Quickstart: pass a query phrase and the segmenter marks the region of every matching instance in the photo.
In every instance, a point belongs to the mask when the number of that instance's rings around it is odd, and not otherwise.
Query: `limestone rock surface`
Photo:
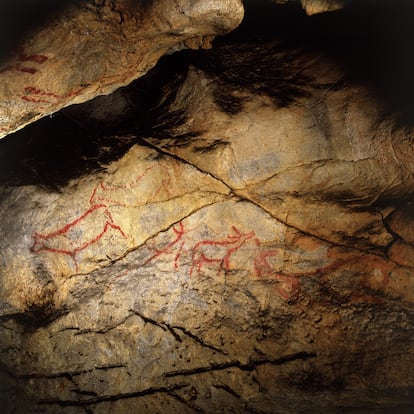
[[[219,44],[211,51],[192,53],[163,59],[158,70],[175,74],[162,83],[161,101],[114,137],[114,142],[130,139],[135,144],[105,167],[71,179],[57,191],[36,184],[2,185],[0,196],[1,297],[0,356],[3,377],[1,395],[5,413],[187,413],[196,412],[277,413],[410,412],[414,393],[414,333],[413,214],[413,133],[386,114],[369,89],[348,79],[342,67],[315,49],[295,47],[281,40],[247,46]],[[131,86],[141,96],[152,91],[145,79],[160,87],[156,72]],[[73,108],[69,114],[76,122],[96,113],[91,102],[82,116],[82,107]],[[122,102],[127,90],[107,103]],[[147,120],[153,128],[141,128]]]
[[[305,12],[309,15],[339,10],[346,6],[348,2],[345,0],[301,0],[300,2]],[[296,2],[296,0],[273,0],[275,3],[284,5],[290,3]]]
[[[151,68],[164,53],[182,48],[208,48],[216,35],[225,33],[237,27],[243,16],[243,7],[240,0],[217,1],[213,0],[193,1],[183,0],[172,2],[164,0],[146,1],[111,0],[95,1],[90,0],[83,2],[73,2],[49,22],[27,34],[17,51],[11,51],[11,56],[0,64],[0,138],[46,115],[51,114],[68,105],[83,102],[101,94],[107,94],[141,76]]]
[[[344,0],[301,0],[302,6],[308,15],[312,15],[314,14],[333,11],[338,10],[344,7],[346,3]]]

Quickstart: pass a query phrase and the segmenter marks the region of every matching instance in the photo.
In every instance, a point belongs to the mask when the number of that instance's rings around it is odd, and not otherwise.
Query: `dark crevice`
[[[182,338],[176,331],[178,330],[196,342],[204,347],[220,353],[227,356],[227,352],[213,345],[208,343],[187,329],[183,327],[171,325],[165,322],[160,322],[146,316],[135,310],[130,310],[134,314],[140,317],[144,322],[149,323],[160,328],[165,331],[170,333],[179,343],[183,342]]]
[[[162,387],[152,387],[142,390],[133,392],[116,394],[112,395],[106,395],[87,399],[79,400],[44,399],[37,402],[38,405],[57,405],[62,407],[73,406],[85,406],[97,404],[105,402],[113,402],[124,399],[129,399],[142,397],[150,395],[159,394],[168,394],[173,391],[181,389],[189,386],[189,384],[185,383],[176,384]]]
[[[94,136],[92,132],[81,127],[62,112],[60,112],[51,117],[44,118],[9,136],[0,140],[0,183],[6,183],[10,185],[38,185],[57,192],[68,183],[70,179],[103,170],[107,164],[123,155],[133,144],[130,139],[115,139],[109,136]]]
[[[172,326],[173,329],[177,329],[181,331],[195,341],[204,347],[220,353],[224,355],[228,355],[228,352],[206,342],[201,338],[194,334],[190,331],[182,327],[176,326]]]
[[[98,395],[97,393],[93,391],[90,391],[75,389],[70,390],[82,396],[93,397],[97,397]]]
[[[117,328],[126,322],[133,314],[129,314],[116,323],[112,325],[99,329],[84,329],[80,330],[79,328],[65,328],[68,329],[74,329],[78,331],[74,333],[74,336],[80,335],[91,334],[89,333],[98,334],[105,334],[110,331]]]
[[[169,332],[177,341],[181,343],[182,341],[181,337],[176,333],[174,329],[167,324],[162,322],[162,323],[155,320],[151,318],[145,316],[135,310],[131,310],[134,314],[138,316],[145,322],[158,327],[164,331]]]
[[[241,396],[230,387],[228,385],[224,384],[213,384],[213,386],[214,388],[223,390],[235,397],[239,399],[241,399]]]
[[[282,365],[282,364],[297,360],[305,360],[316,357],[316,354],[312,352],[300,352],[274,359],[265,358],[261,359],[252,359],[247,363],[243,363],[237,360],[234,360],[226,362],[212,364],[208,366],[177,370],[171,371],[164,374],[165,377],[188,376],[203,373],[225,370],[231,368],[237,368],[243,371],[254,371],[258,366],[267,364],[274,365]]]
[[[205,413],[207,412],[200,407],[198,406],[193,402],[187,400],[181,396],[176,392],[171,392],[167,394],[169,395],[192,410],[193,412],[198,413]]]
[[[12,375],[16,378],[23,379],[33,379],[37,378],[42,379],[49,379],[66,378],[72,380],[73,377],[83,375],[95,371],[95,370],[100,371],[106,371],[120,368],[124,368],[127,366],[124,364],[109,364],[111,365],[100,366],[88,369],[72,371],[68,372],[61,372],[46,374],[37,373],[18,375]]]

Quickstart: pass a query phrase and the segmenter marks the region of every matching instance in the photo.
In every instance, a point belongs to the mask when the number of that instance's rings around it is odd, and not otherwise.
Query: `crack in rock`
[[[201,373],[211,372],[224,370],[230,368],[237,368],[243,371],[254,371],[257,366],[268,364],[275,365],[280,365],[297,360],[306,360],[318,356],[313,352],[300,352],[273,359],[265,358],[267,359],[252,359],[247,363],[243,363],[237,360],[234,360],[222,363],[212,364],[208,366],[205,366],[188,369],[176,370],[165,373],[163,377],[189,376]]]

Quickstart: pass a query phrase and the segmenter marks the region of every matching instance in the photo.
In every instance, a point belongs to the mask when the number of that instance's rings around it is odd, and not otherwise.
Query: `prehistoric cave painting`
[[[158,248],[160,249],[155,248],[153,254],[145,261],[144,265],[146,265],[153,261],[162,255],[174,254],[174,268],[178,269],[179,265],[179,261],[184,247],[186,242],[182,240],[186,232],[182,221],[172,227],[172,231],[175,233],[176,237],[164,247]],[[178,248],[175,250],[176,246]]]
[[[247,241],[255,236],[255,233],[252,231],[248,233],[241,233],[239,229],[235,226],[232,226],[233,233],[228,234],[224,239],[208,239],[197,242],[191,249],[191,260],[190,277],[196,271],[200,273],[204,264],[208,266],[213,264],[219,271],[224,270],[230,270],[231,266],[230,262],[232,255],[244,245]]]
[[[121,227],[115,224],[111,214],[105,205],[98,204],[91,207],[81,215],[58,230],[46,234],[36,233],[33,236],[33,243],[31,247],[31,251],[36,253],[41,251],[45,251],[67,255],[73,259],[77,271],[78,269],[77,254],[100,240],[108,230],[113,229],[120,233],[122,237],[127,238]],[[93,228],[94,232],[90,232]]]
[[[237,252],[245,247],[244,253],[246,258],[245,267],[252,270],[255,279],[262,281],[271,280],[273,288],[282,299],[287,300],[300,291],[300,277],[315,275],[328,269],[322,268],[309,272],[286,274],[276,270],[269,257],[280,256],[280,250],[266,248],[253,231],[243,233],[236,225],[231,226],[231,231],[223,237],[207,238],[194,242],[193,237],[189,237],[182,221],[172,228],[174,235],[168,242],[164,242],[162,247],[151,247],[155,252],[144,264],[148,264],[163,255],[171,255],[174,262],[174,269],[178,270],[182,264],[189,264],[189,277],[199,276],[207,268],[213,270],[217,276],[232,269],[232,260]],[[339,266],[340,262],[334,265]]]
[[[390,279],[397,266],[385,260],[381,257],[374,254],[365,254],[358,252],[342,252],[334,247],[328,248],[324,257],[325,264],[312,264],[312,259],[306,266],[307,251],[299,248],[298,253],[302,259],[298,262],[298,258],[288,257],[287,262],[292,262],[296,270],[292,270],[291,264],[286,267],[282,264],[286,261],[286,256],[292,256],[290,249],[280,248],[268,248],[264,246],[256,239],[257,251],[254,257],[254,275],[263,281],[278,282],[273,286],[279,296],[287,300],[301,292],[301,287],[305,279],[314,279],[322,287],[330,286],[335,278],[352,281],[353,289],[358,285],[362,292],[367,287],[369,293],[364,296],[367,301],[374,298],[373,292],[386,290],[390,283]],[[298,270],[303,266],[306,270]],[[360,292],[356,292],[354,296],[358,296]]]
[[[254,278],[263,281],[272,280],[272,286],[281,298],[287,300],[298,291],[300,277],[314,275],[325,270],[321,268],[312,272],[292,274],[285,274],[275,269],[275,265],[268,258],[272,256],[283,262],[284,249],[268,249],[256,236],[255,231],[243,232],[235,225],[231,226],[231,231],[223,237],[205,238],[195,241],[200,229],[191,229],[196,231],[190,238],[189,233],[182,221],[173,226],[166,241],[161,242],[158,247],[150,246],[153,253],[143,264],[146,265],[165,255],[170,259],[175,271],[184,267],[190,277],[198,276],[208,269],[218,277],[230,270],[237,261],[236,254],[241,252],[247,260],[242,264],[254,274]]]
[[[171,172],[168,167],[161,163],[156,163],[147,167],[142,173],[138,175],[132,180],[126,184],[120,185],[106,184],[102,181],[97,184],[91,195],[90,200],[91,205],[103,203],[108,206],[121,206],[130,208],[140,206],[150,202],[160,201],[163,193],[170,197]],[[145,197],[138,196],[145,193]]]
[[[304,274],[286,274],[276,270],[269,260],[270,257],[276,257],[281,254],[280,249],[262,249],[260,241],[256,240],[258,249],[253,261],[254,265],[255,276],[261,280],[273,280],[277,282],[274,288],[280,297],[287,300],[294,294],[298,293],[300,284],[299,283],[299,278]]]
[[[377,282],[379,288],[385,287],[388,283],[391,266],[384,265],[381,260],[370,255],[364,260],[362,254],[342,252],[322,244],[317,244],[311,248],[305,245],[285,245],[275,246],[261,240],[254,231],[243,231],[235,225],[230,226],[230,231],[222,236],[207,236],[201,227],[188,229],[185,220],[175,225],[167,232],[148,242],[147,246],[151,252],[150,257],[142,264],[146,265],[161,260],[161,256],[166,256],[162,261],[169,263],[173,270],[186,273],[191,278],[198,277],[204,273],[221,277],[227,272],[240,266],[251,275],[252,280],[264,284],[272,290],[282,299],[287,301],[300,294],[304,279],[314,279],[320,287],[330,284],[329,279],[343,275],[365,275],[360,283],[369,284],[370,278],[374,278]],[[365,264],[367,259],[370,265],[362,270],[358,268],[361,261]]]
[[[235,225],[231,226],[231,231],[223,237],[203,238],[195,242],[197,231],[189,238],[189,232],[182,221],[172,227],[172,235],[158,247],[150,246],[153,253],[144,263],[144,266],[154,261],[163,255],[170,256],[175,271],[181,269],[183,264],[190,277],[198,276],[208,268],[217,276],[232,269],[232,258],[236,262],[235,256],[244,246],[246,261],[244,265],[247,269],[252,268],[256,278],[262,280],[273,278],[277,282],[276,292],[284,299],[289,299],[299,284],[299,275],[284,275],[276,271],[267,258],[278,254],[276,249],[264,249],[261,242],[256,236],[255,231],[243,232]]]
[[[151,202],[160,201],[170,194],[171,174],[169,169],[161,163],[157,162],[147,167],[142,173],[126,184],[118,186],[101,181],[96,185],[91,194],[88,208],[77,217],[61,227],[48,233],[37,232],[32,236],[33,242],[30,250],[34,253],[47,252],[67,255],[73,259],[76,271],[80,268],[77,257],[80,252],[99,242],[108,231],[112,229],[119,233],[124,238],[128,237],[120,225],[115,222],[109,208],[114,207],[134,208]],[[170,249],[180,240],[184,233],[182,225],[173,228],[177,235],[177,239],[166,249],[156,253],[149,261]]]
[[[34,84],[23,84],[24,86],[20,97],[22,101],[38,104],[44,104],[55,103],[60,100],[75,96],[79,94],[83,87],[70,91],[63,95],[58,94],[54,92],[46,90]],[[14,58],[16,63],[4,67],[0,69],[0,74],[12,71],[33,75],[37,74],[41,72],[42,66],[49,60],[48,56],[41,54],[29,54],[24,51],[20,51]]]
[[[309,266],[309,270],[301,271],[289,271],[276,269],[276,263],[283,263],[286,256],[286,250],[282,248],[263,248],[258,241],[258,251],[254,258],[255,276],[262,280],[273,280],[277,282],[275,289],[280,296],[287,300],[291,297],[300,292],[300,280],[304,278],[318,277],[320,282],[324,276],[333,272],[344,266],[354,263],[356,259],[355,257],[347,258],[329,258],[329,254],[325,259],[330,259],[330,263],[323,266]],[[305,252],[303,252],[304,257],[303,262],[305,264]],[[275,264],[272,264],[272,258],[277,258],[274,260]]]
[[[45,104],[50,103],[56,103],[57,101],[65,99],[74,96],[78,95],[83,88],[79,88],[71,91],[63,95],[55,94],[57,93],[47,91],[34,86],[26,86],[23,91],[24,93],[21,97],[22,100],[29,102],[40,104],[45,103]]]
[[[21,99],[28,102],[41,103],[50,103],[54,100],[58,100],[60,98],[57,94],[45,91],[41,89],[31,86],[29,86],[24,88],[24,95],[21,96]]]
[[[40,70],[38,65],[44,64],[49,58],[45,55],[29,55],[21,51],[17,56],[17,61],[14,65],[10,65],[0,69],[0,74],[4,72],[11,71],[16,71],[26,73],[33,75]]]

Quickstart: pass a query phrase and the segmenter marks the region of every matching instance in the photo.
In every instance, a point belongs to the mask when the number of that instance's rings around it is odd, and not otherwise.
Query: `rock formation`
[[[307,14],[311,15],[314,14],[337,10],[344,7],[344,0],[302,0],[302,5]]]
[[[1,387],[0,398],[5,413],[212,413],[225,412],[248,413],[409,413],[414,403],[414,330],[413,131],[368,86],[351,75],[346,66],[319,43],[285,35],[247,37],[243,31],[217,40],[211,50],[185,51],[165,57],[145,76],[108,96],[65,109],[0,141],[0,160],[9,167],[0,176],[0,241],[1,245],[0,334]]]
[[[120,86],[126,85],[149,70],[163,54],[182,48],[210,47],[214,35],[225,33],[239,25],[243,15],[243,8],[240,0],[215,1],[178,1],[172,8],[170,2],[163,0],[149,2],[142,0],[97,0],[71,4],[57,15],[50,23],[42,26],[28,36],[2,65],[0,69],[0,137],[16,130],[33,121],[69,105],[86,101],[99,94],[108,94]]]

